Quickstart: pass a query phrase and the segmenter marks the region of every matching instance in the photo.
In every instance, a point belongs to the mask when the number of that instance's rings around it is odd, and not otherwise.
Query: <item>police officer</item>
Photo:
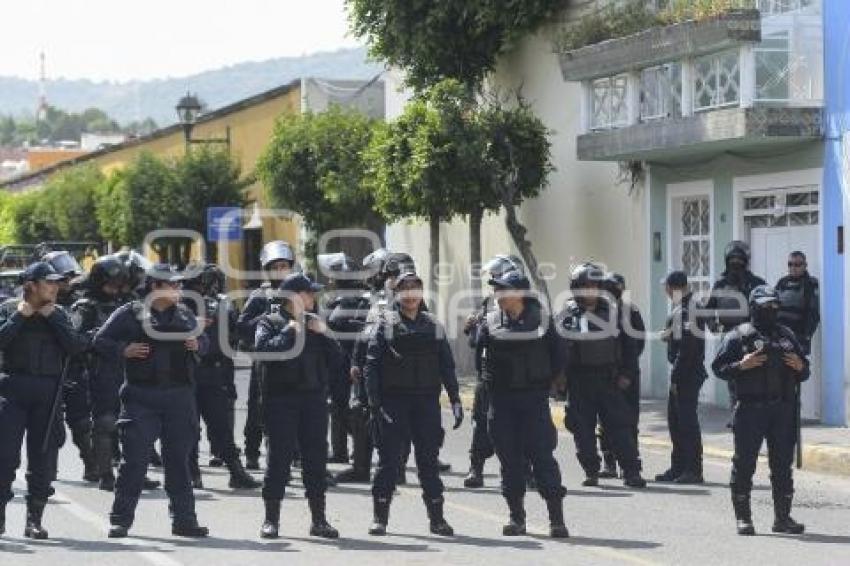
[[[806,355],[811,354],[811,341],[820,323],[819,284],[817,278],[811,276],[807,270],[807,257],[802,251],[794,251],[789,255],[788,262],[789,274],[778,281],[775,288],[780,300],[781,306],[778,320],[793,331]]]
[[[222,347],[222,340],[227,347],[226,339],[235,337],[235,313],[226,297],[216,293],[221,287],[224,274],[215,264],[199,264],[191,267],[193,275],[184,282],[184,289],[195,294],[185,296],[184,301],[204,326],[209,346],[206,352],[200,356],[198,365],[195,371],[196,399],[199,416],[204,420],[210,440],[210,444],[222,458],[230,473],[229,486],[235,489],[253,489],[260,486],[244,469],[234,439],[231,412],[235,396],[233,360]],[[196,442],[192,454],[190,470],[195,488],[203,488],[198,460],[198,447]],[[227,325],[226,334],[221,322]]]
[[[330,397],[331,463],[349,463],[348,437],[352,430],[349,403],[351,396],[351,383],[350,374],[354,346],[364,327],[369,305],[362,292],[362,282],[353,267],[353,261],[343,253],[319,254],[317,261],[323,273],[332,280],[335,292],[326,304],[327,324],[337,338],[344,355],[340,373],[330,379]],[[365,480],[368,481],[368,466]]]
[[[369,335],[382,317],[387,305],[386,283],[389,275],[385,269],[386,260],[390,252],[384,248],[379,248],[366,256],[361,264],[369,276],[366,280],[370,290],[362,294],[360,301],[361,305],[365,310],[365,314],[358,314],[357,318],[363,317],[364,328],[352,345],[349,375],[351,384],[349,401],[350,425],[353,443],[352,466],[343,470],[334,477],[338,483],[369,483],[373,450],[373,443],[368,428],[369,415],[368,400],[364,380],[363,370],[365,366]],[[332,312],[331,319],[337,319]]]
[[[601,421],[610,440],[613,451],[623,470],[624,484],[629,487],[643,488],[647,484],[640,474],[639,456],[633,432],[635,425],[635,412],[629,405],[625,395],[637,373],[637,359],[634,342],[624,331],[616,300],[602,289],[606,274],[594,264],[586,263],[574,269],[571,275],[571,289],[576,296],[568,302],[559,318],[563,328],[562,333],[566,341],[566,371],[568,394],[567,419],[575,440],[578,459],[586,474],[583,486],[598,486],[600,459],[597,449],[595,433],[597,422]]]
[[[315,293],[323,287],[299,273],[286,276],[279,289],[285,293],[280,311],[263,316],[258,323],[255,350],[260,353],[280,354],[280,359],[261,362],[264,408],[264,427],[268,440],[267,466],[263,486],[265,517],[261,530],[261,538],[278,538],[281,502],[290,479],[291,467],[296,451],[300,449],[303,481],[312,517],[310,535],[326,538],[338,538],[338,531],[328,523],[325,512],[327,483],[328,383],[332,373],[341,371],[342,355],[338,344],[327,335],[327,327],[312,311],[315,305]]]
[[[111,351],[99,351],[94,348],[88,352],[86,368],[90,391],[93,428],[92,435],[93,453],[101,490],[110,491],[114,490],[113,456],[117,442],[117,430],[116,425],[120,408],[119,391],[123,379],[121,354]],[[121,304],[120,296],[128,274],[123,264],[115,255],[106,255],[96,260],[83,284],[83,296],[72,305],[72,311],[82,333],[92,337]],[[70,377],[73,381],[84,379],[75,374]]]
[[[733,416],[734,452],[730,484],[738,535],[755,535],[751,512],[750,497],[753,476],[762,443],[766,440],[775,514],[772,530],[778,533],[801,534],[805,526],[793,520],[790,515],[793,497],[792,461],[797,436],[795,429],[795,393],[797,385],[809,378],[809,364],[792,330],[778,322],[780,307],[779,296],[772,287],[758,285],[749,297],[750,321],[741,325],[725,336],[712,367],[718,377],[735,383],[737,398]]]
[[[237,330],[243,347],[249,350],[254,346],[257,322],[265,315],[277,310],[277,306],[271,298],[271,293],[287,275],[291,273],[295,266],[295,255],[290,245],[283,240],[275,240],[263,245],[260,256],[260,263],[267,280],[257,289],[250,294],[237,321]],[[258,364],[252,364],[250,378],[248,405],[248,412],[244,429],[246,468],[250,470],[259,470],[260,447],[263,440],[260,374]]]
[[[503,529],[504,536],[518,536],[526,533],[526,516],[524,507],[526,459],[530,459],[540,495],[546,501],[550,522],[550,535],[555,538],[567,538],[569,534],[564,522],[563,501],[566,491],[562,485],[560,469],[553,454],[557,444],[557,433],[551,419],[548,398],[554,379],[563,369],[563,355],[560,342],[551,320],[537,299],[529,295],[530,285],[528,278],[516,269],[490,279],[489,283],[494,289],[498,310],[487,315],[478,332],[478,341],[483,361],[483,378],[490,396],[489,431],[501,465],[502,493],[508,504],[511,519]]]
[[[483,342],[478,339],[478,333],[481,324],[492,310],[492,297],[485,297],[482,302],[480,311],[472,314],[468,317],[464,330],[469,338],[469,344],[475,351],[475,364],[478,375],[474,396],[471,419],[473,427],[473,434],[470,449],[470,469],[463,483],[466,488],[476,489],[484,486],[483,468],[486,460],[493,456],[495,452],[488,429],[489,393],[483,374]],[[522,262],[516,256],[496,255],[481,268],[494,280],[511,271],[523,271]]]
[[[731,331],[741,324],[747,322],[749,318],[747,302],[752,291],[758,286],[767,284],[764,280],[751,272],[749,266],[751,257],[749,244],[736,240],[728,244],[724,252],[725,270],[721,277],[713,286],[705,308],[715,311],[711,326],[714,331],[723,334]],[[736,396],[734,380],[727,383],[730,399],[730,405],[734,408]]]
[[[79,452],[79,456],[84,465],[83,480],[89,482],[97,482],[99,477],[95,463],[92,445],[92,424],[88,377],[85,364],[85,354],[70,359],[68,373],[63,386],[63,397],[65,412],[65,421],[71,431],[72,440]],[[64,276],[64,279],[58,282],[57,304],[70,310],[80,297],[79,279],[83,274],[82,268],[75,258],[66,251],[53,251],[44,255],[41,259],[52,266],[56,272]]]
[[[445,520],[443,512],[443,485],[440,479],[438,457],[442,433],[439,395],[444,387],[452,406],[455,430],[462,424],[463,413],[452,355],[442,327],[423,307],[423,282],[414,272],[402,272],[395,281],[393,306],[378,324],[369,342],[365,369],[367,390],[372,419],[373,436],[379,453],[378,467],[373,483],[374,520],[369,530],[370,535],[386,535],[391,499],[398,481],[402,453],[409,441],[413,442],[418,473],[432,533],[443,536],[453,536],[453,529]]]
[[[617,302],[619,311],[623,317],[622,325],[628,337],[633,341],[635,354],[639,359],[645,348],[645,324],[639,309],[635,304],[629,301],[624,301],[623,296],[626,289],[626,280],[620,273],[608,273],[602,288],[612,295]],[[603,460],[603,468],[599,474],[599,478],[618,478],[616,459],[610,441],[605,433],[604,426],[600,425],[598,429],[600,450]],[[636,365],[636,374],[625,391],[626,400],[634,413],[634,426],[632,431],[636,446],[638,446],[640,409],[640,366]]]
[[[696,317],[693,293],[689,292],[687,275],[681,271],[673,271],[665,278],[665,290],[673,305],[672,311],[667,321],[662,337],[667,344],[667,357],[671,367],[667,418],[670,437],[673,446],[670,468],[654,478],[659,482],[673,482],[681,484],[703,484],[702,447],[701,432],[697,410],[700,390],[707,376],[704,364],[705,353],[704,322]]]
[[[209,531],[198,524],[189,469],[189,459],[193,444],[197,442],[198,421],[193,386],[197,357],[206,354],[208,339],[192,313],[181,301],[181,276],[167,264],[155,264],[147,274],[149,295],[145,301],[137,300],[119,307],[96,334],[94,341],[99,352],[109,352],[124,359],[119,426],[122,444],[122,458],[115,487],[115,497],[110,515],[109,538],[125,537],[133,523],[136,509],[155,440],[161,438],[166,490],[170,501],[169,510],[172,516],[172,533],[177,536],[206,537]]]
[[[25,537],[45,540],[49,533],[40,524],[56,471],[56,452],[58,448],[54,421],[65,365],[70,357],[81,353],[87,345],[86,339],[76,332],[66,311],[56,303],[59,282],[64,277],[45,262],[35,262],[22,273],[23,297],[6,300],[0,307],[0,348],[3,364],[0,380],[0,535],[5,531],[5,511],[7,502],[13,498],[12,486],[20,460],[21,445],[26,431],[28,467],[27,480],[28,492]]]

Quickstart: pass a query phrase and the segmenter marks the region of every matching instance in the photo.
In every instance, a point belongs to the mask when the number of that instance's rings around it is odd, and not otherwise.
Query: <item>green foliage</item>
[[[475,89],[495,67],[498,57],[518,39],[537,28],[569,3],[564,0],[395,0],[345,0],[349,11],[352,31],[358,37],[366,39],[372,56],[405,70],[409,84],[420,91],[445,79],[456,79],[468,88]]]
[[[332,107],[327,111],[319,114],[287,115],[278,119],[272,139],[258,162],[257,173],[264,184],[274,206],[293,210],[302,216],[308,229],[317,234],[336,228],[369,226],[371,220],[375,220],[374,201],[371,194],[363,189],[364,168],[363,153],[370,142],[378,123],[359,112]]]
[[[102,110],[90,107],[81,113],[71,113],[49,106],[43,120],[38,121],[30,117],[15,118],[11,116],[0,116],[0,145],[19,146],[25,144],[56,143],[62,141],[79,141],[82,133],[123,133],[137,135],[148,133],[156,129],[156,123],[149,119],[139,122],[132,122],[123,128]]]
[[[56,231],[58,239],[70,241],[96,241],[100,239],[96,211],[95,195],[98,187],[104,180],[104,176],[96,166],[88,164],[71,168],[51,177],[40,195],[50,209],[51,225]]]
[[[578,49],[585,46],[638,33],[653,27],[673,24],[693,20],[701,20],[717,16],[734,9],[753,9],[757,7],[757,0],[671,0],[666,8],[656,13],[641,0],[630,0],[624,4],[612,3],[601,9],[586,15],[570,25],[566,26],[556,42],[556,49],[563,52]]]
[[[460,214],[467,214],[479,201],[480,190],[485,173],[482,157],[485,146],[481,133],[475,126],[475,101],[458,81],[449,80],[438,84],[410,102],[401,116],[377,132],[368,150],[366,160],[370,167],[365,184],[375,196],[378,208],[390,219],[399,219],[407,217],[432,218],[447,221]]]

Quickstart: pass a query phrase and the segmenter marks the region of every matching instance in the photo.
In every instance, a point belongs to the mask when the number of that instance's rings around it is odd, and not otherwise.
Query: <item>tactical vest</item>
[[[580,333],[582,337],[572,340],[572,352],[574,356],[574,365],[595,371],[611,370],[619,367],[622,360],[621,344],[618,335],[609,335],[601,331],[589,328],[587,332],[580,332],[581,324],[581,317],[586,314],[576,312],[573,316],[570,330],[575,333]]]
[[[22,328],[3,351],[3,370],[8,373],[18,373],[27,375],[50,376],[61,376],[65,353],[49,325],[48,321],[39,315],[33,315],[22,323]]]
[[[799,329],[805,321],[804,320],[809,299],[807,288],[809,283],[803,279],[791,286],[787,286],[788,282],[777,290],[781,306],[779,316],[780,322],[789,326],[793,329]]]
[[[276,361],[269,361],[261,363],[262,379],[266,395],[273,396],[295,392],[319,392],[325,389],[330,375],[328,360],[323,349],[323,337],[307,330],[304,340],[303,348],[297,356],[291,359]],[[275,317],[280,328],[284,327],[287,321],[279,314],[274,314],[270,317]]]
[[[125,364],[125,374],[127,383],[152,386],[187,385],[193,383],[195,360],[192,353],[186,350],[184,343],[185,337],[173,340],[154,339],[143,332],[143,338],[139,341],[150,345],[150,353],[146,359],[126,359]],[[183,305],[178,305],[171,321],[161,324],[155,321],[152,325],[157,332],[166,333],[172,332],[186,334],[193,328],[189,315],[189,310]],[[142,303],[137,301],[133,305],[131,309],[140,326],[144,329],[142,318],[145,314]]]
[[[484,364],[484,379],[497,390],[528,390],[547,389],[551,386],[552,372],[550,353],[544,335],[538,331],[535,336],[511,339],[509,335],[518,333],[504,327],[490,329],[486,349]]]
[[[440,343],[435,336],[436,327],[432,326],[429,332],[410,332],[402,324],[397,324],[392,327],[392,336],[387,339],[387,351],[383,354],[382,367],[382,388],[385,393],[424,393],[439,392],[442,385],[439,360]]]
[[[781,400],[788,401],[794,399],[797,380],[795,372],[784,363],[783,354],[795,352],[792,333],[787,328],[779,326],[773,336],[765,336],[751,324],[747,323],[738,327],[737,331],[741,338],[742,351],[745,355],[762,349],[767,356],[767,360],[762,366],[741,372],[741,374],[735,381],[736,392],[739,399],[752,401]]]

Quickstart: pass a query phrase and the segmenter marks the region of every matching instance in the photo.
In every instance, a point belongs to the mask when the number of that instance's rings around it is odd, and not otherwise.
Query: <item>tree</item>
[[[408,83],[418,91],[446,79],[455,79],[474,90],[495,67],[498,59],[515,41],[544,23],[568,4],[567,0],[380,0],[345,0],[350,13],[351,28],[356,36],[367,40],[371,56],[406,70]]]
[[[272,205],[293,210],[303,217],[306,227],[312,234],[307,244],[307,256],[312,258],[317,243],[316,236],[333,229],[346,228],[366,228],[378,234],[382,240],[386,220],[375,209],[375,202],[371,193],[363,189],[365,171],[364,154],[378,123],[361,113],[332,106],[327,112],[282,117],[278,120],[272,139],[258,162],[257,174],[264,183]],[[338,243],[340,248],[357,257],[368,251],[363,249],[362,242],[346,241]]]
[[[548,176],[553,168],[551,164],[551,145],[546,127],[521,98],[514,108],[506,108],[499,100],[492,100],[480,109],[478,116],[480,126],[487,140],[487,150],[484,157],[486,168],[490,173],[489,187],[491,196],[497,197],[505,211],[505,223],[514,243],[521,255],[537,287],[550,302],[550,297],[545,279],[540,276],[538,263],[532,249],[532,243],[526,239],[527,229],[518,219],[516,209],[524,200],[536,197],[548,184]]]
[[[59,239],[71,241],[101,241],[96,211],[96,189],[104,180],[104,176],[94,164],[75,166],[57,174],[49,179],[40,195],[49,208],[51,218]]]
[[[390,219],[396,220],[407,217],[428,218],[430,231],[431,290],[437,291],[436,268],[440,261],[440,223],[466,213],[476,204],[481,175],[482,140],[471,124],[472,101],[458,81],[444,81],[410,102],[401,116],[376,134],[367,152],[369,171],[365,184],[374,194],[378,208]]]

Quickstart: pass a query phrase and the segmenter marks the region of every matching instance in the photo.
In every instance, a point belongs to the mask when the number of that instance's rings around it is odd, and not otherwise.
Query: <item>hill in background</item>
[[[248,62],[183,77],[121,83],[58,79],[46,82],[48,104],[67,111],[79,112],[90,107],[102,109],[112,118],[124,123],[151,117],[161,126],[176,122],[174,106],[187,89],[197,93],[210,109],[214,109],[286,83],[298,78],[311,76],[334,79],[369,79],[381,71],[384,65],[368,61],[365,48],[357,48],[320,53],[299,57],[278,58],[260,62]],[[32,115],[35,109],[38,95],[38,82],[12,77],[0,77],[0,115]]]

